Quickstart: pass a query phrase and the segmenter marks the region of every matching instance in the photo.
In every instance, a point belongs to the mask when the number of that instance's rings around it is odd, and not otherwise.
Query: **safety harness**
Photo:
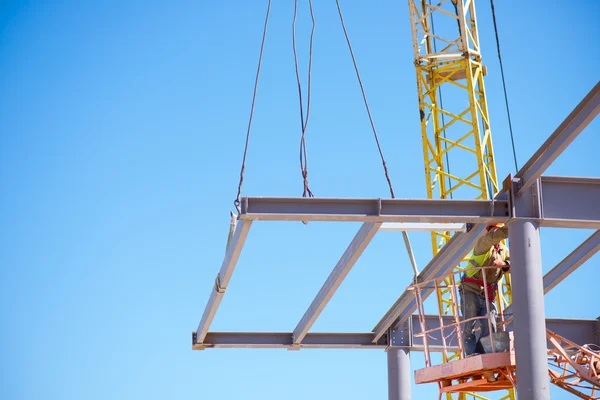
[[[494,301],[496,295],[497,287],[498,287],[497,283],[487,284],[486,288],[488,296],[489,301]],[[484,284],[483,280],[480,280],[464,276],[463,275],[462,282],[467,282],[474,283],[480,286],[483,291]]]
[[[488,252],[478,256],[472,255],[469,262],[474,268],[475,269],[467,269],[461,278],[461,282],[466,282],[473,283],[479,285],[482,291],[485,289],[487,291],[488,297],[491,301],[494,301],[498,285],[497,282],[489,283],[485,285],[483,280],[474,278],[478,271],[484,271],[476,268],[481,268],[483,263],[492,255],[493,250],[502,251],[499,243],[491,248]],[[504,255],[502,258],[504,259]]]

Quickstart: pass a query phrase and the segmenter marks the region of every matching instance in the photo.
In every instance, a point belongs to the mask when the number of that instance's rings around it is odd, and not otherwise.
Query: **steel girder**
[[[355,349],[386,349],[392,347],[399,347],[408,349],[412,351],[424,351],[418,315],[412,315],[409,321],[413,328],[411,337],[409,325],[374,341],[374,332],[340,333],[309,333],[304,336],[302,343],[298,344],[294,343],[292,332],[209,332],[205,338],[204,343],[193,345],[193,350],[201,350],[207,348],[268,348],[291,349],[298,347],[304,348]],[[600,344],[600,320],[558,319],[548,318],[545,323],[548,329],[580,345],[592,343]],[[458,349],[457,336],[452,334],[454,317],[446,315],[443,320],[448,349]],[[442,352],[441,330],[428,333],[429,347],[430,351]],[[425,315],[426,329],[437,329],[441,327],[438,315]]]

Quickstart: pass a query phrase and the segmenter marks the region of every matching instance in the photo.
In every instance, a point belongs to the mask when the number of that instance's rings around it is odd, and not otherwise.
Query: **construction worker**
[[[469,261],[469,267],[465,268],[460,287],[462,314],[464,319],[486,316],[487,312],[485,296],[485,290],[488,296],[489,316],[493,331],[496,332],[496,319],[497,313],[494,301],[497,289],[497,283],[501,278],[504,272],[508,271],[510,267],[509,249],[500,242],[508,237],[508,229],[502,224],[487,225],[485,235],[478,239],[475,244],[472,255]],[[476,354],[477,341],[474,333],[475,329],[475,323],[479,321],[481,329],[481,338],[490,335],[487,319],[480,319],[467,322],[462,325],[463,338],[466,357],[467,356]],[[499,268],[476,269],[475,268],[494,266]],[[488,286],[484,286],[483,275],[485,272],[485,282]]]

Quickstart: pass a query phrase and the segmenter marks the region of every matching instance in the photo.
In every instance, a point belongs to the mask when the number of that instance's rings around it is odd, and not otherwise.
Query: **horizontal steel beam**
[[[466,231],[466,224],[462,223],[407,223],[383,223],[379,230],[382,231],[406,231],[429,232],[437,231],[438,232],[462,232]]]
[[[518,172],[516,176],[520,181],[520,187],[517,192],[517,196],[522,195],[545,171],[548,167],[568,146],[591,121],[597,116],[600,111],[600,81],[594,87],[584,98],[538,150]]]
[[[546,329],[555,333],[581,346],[587,344],[595,344],[600,346],[600,319],[592,320],[566,319],[561,319],[551,318],[546,320]]]
[[[519,186],[519,179],[512,178],[509,193],[511,197],[510,206],[511,219],[525,219],[535,221],[542,227],[573,228],[600,229],[600,207],[596,206],[600,203],[600,178],[558,177],[544,176],[535,181],[533,185],[520,196],[515,195]]]
[[[546,294],[561,282],[569,275],[578,268],[596,253],[600,250],[600,230],[594,233],[586,240],[552,269],[543,277],[544,287],[544,294]]]
[[[536,220],[543,227],[585,228],[600,229],[600,207],[595,206],[600,203],[600,178],[550,177],[542,177],[535,181],[535,185],[520,196],[514,196],[509,211],[509,202],[505,200],[488,201],[484,200],[378,199],[362,199],[248,197],[242,198],[241,220],[322,221],[384,222],[436,223],[487,223],[506,222],[511,218],[523,218]],[[513,194],[520,190],[519,179],[513,178]]]
[[[545,227],[556,227],[600,229],[600,178],[585,178],[544,176],[540,178],[541,186],[541,203],[540,226]]]
[[[198,343],[202,343],[206,335],[219,306],[222,298],[233,273],[249,231],[252,221],[238,221],[232,238],[227,248],[225,256],[219,274],[217,275],[215,283],[202,317],[196,332],[195,339]]]
[[[293,333],[275,332],[208,332],[203,343],[193,343],[193,350],[201,350],[207,348],[270,348],[291,349],[295,347],[292,338]],[[374,333],[307,333],[299,347],[304,348],[335,349],[385,349],[390,347],[390,341],[386,336],[374,342]],[[554,319],[550,318],[545,321],[548,329],[580,345],[591,343],[600,344],[600,320],[594,320]],[[428,334],[428,344],[431,352],[440,352],[443,348],[439,331]],[[447,344],[449,351],[458,351],[457,335],[452,333],[453,327],[443,328],[447,338]],[[413,341],[405,346],[391,346],[407,348],[413,351],[424,351],[422,337],[413,337]],[[434,329],[440,327],[438,315],[425,315],[426,329]],[[411,315],[413,335],[421,332],[418,315]],[[454,322],[454,318],[446,315],[442,317],[445,326]]]
[[[276,348],[293,349],[297,346],[293,343],[292,337],[293,333],[269,332],[262,333],[254,332],[209,332],[207,335],[203,344],[193,344],[193,350],[201,350],[205,348]],[[377,343],[372,342],[373,333],[308,333],[299,346],[302,348],[330,348],[357,349],[361,348],[370,349],[376,348],[383,349],[387,347],[387,342],[383,339]]]
[[[300,344],[318,317],[358,259],[377,232],[381,224],[379,223],[365,222],[361,227],[331,273],[304,315],[294,330],[293,335],[293,340],[294,344]]]
[[[282,221],[339,221],[362,222],[411,222],[446,223],[450,222],[473,223],[487,223],[506,222],[509,216],[508,211],[508,202],[504,200],[489,201],[478,200],[389,199],[319,198],[243,197],[240,220]]]
[[[423,281],[443,276],[449,272],[462,261],[465,256],[469,253],[475,241],[484,231],[485,225],[479,224],[473,227],[468,233],[456,233],[446,244],[433,258],[427,266],[422,270],[417,279]],[[397,326],[402,323],[412,314],[416,311],[417,307],[415,297],[413,291],[407,289],[404,292],[374,328],[373,331],[375,333],[374,340],[378,340],[385,333],[387,329],[393,326]],[[426,289],[422,291],[422,297],[424,301],[433,291],[432,289]]]

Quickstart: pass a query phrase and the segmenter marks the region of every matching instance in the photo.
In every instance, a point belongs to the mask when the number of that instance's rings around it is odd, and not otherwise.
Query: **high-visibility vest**
[[[481,255],[476,255],[478,256],[472,254],[469,260],[469,264],[473,267],[471,268],[466,268],[464,271],[467,277],[472,277],[477,274],[480,270],[479,268],[483,267],[484,262],[491,256],[494,249],[492,246],[489,251]],[[504,261],[506,256],[504,250],[502,253],[502,260]]]

